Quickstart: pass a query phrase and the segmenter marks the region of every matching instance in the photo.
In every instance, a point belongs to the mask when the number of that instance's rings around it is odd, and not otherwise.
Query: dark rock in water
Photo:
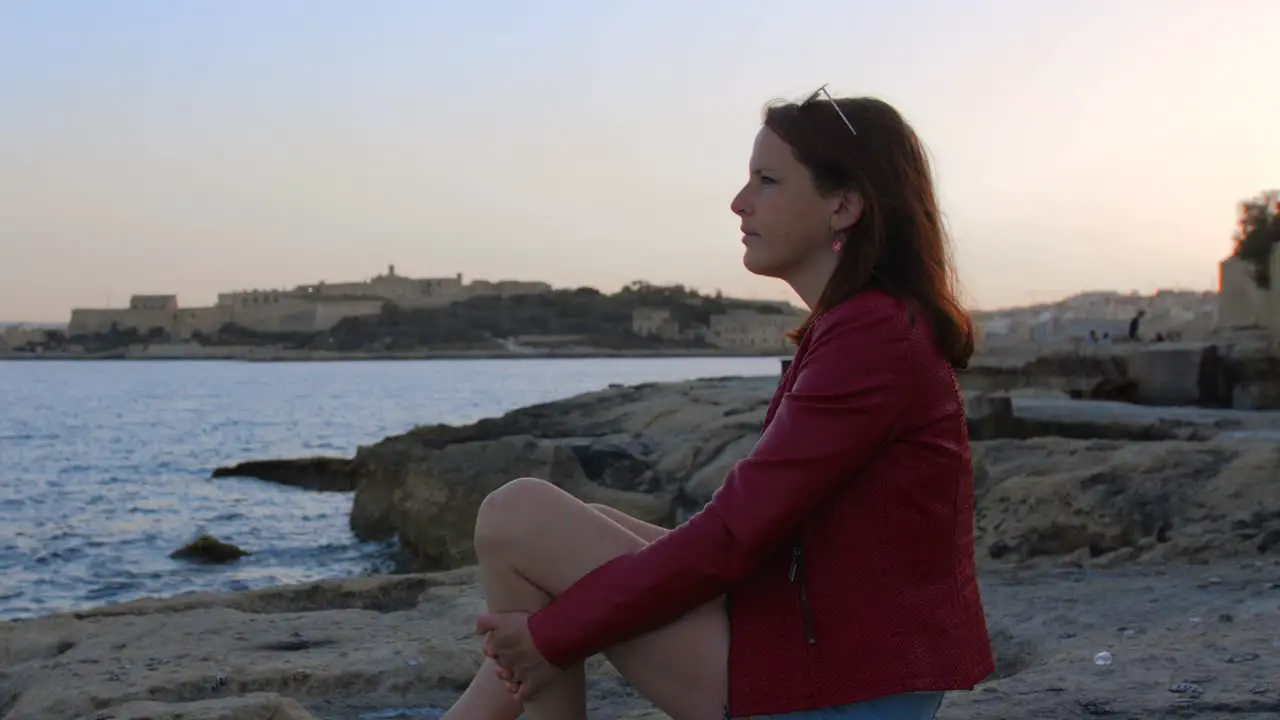
[[[232,477],[246,477],[318,491],[345,492],[355,491],[359,478],[352,470],[351,459],[335,457],[310,457],[296,459],[280,460],[250,461],[215,469],[212,474],[213,478]]]
[[[208,534],[204,534],[170,554],[171,558],[188,560],[196,562],[215,564],[223,564],[235,561],[240,558],[252,554],[232,544],[224,542]]]

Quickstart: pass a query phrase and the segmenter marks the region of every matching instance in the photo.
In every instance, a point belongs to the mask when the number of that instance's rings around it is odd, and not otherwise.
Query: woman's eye
[[[771,177],[762,175],[760,177],[761,184],[775,184],[776,181]]]

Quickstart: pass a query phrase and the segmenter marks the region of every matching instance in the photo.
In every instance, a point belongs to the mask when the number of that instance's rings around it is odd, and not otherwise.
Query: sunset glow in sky
[[[1280,89],[1274,79],[1280,3],[1273,0],[1069,0],[701,2],[550,0],[546,3],[292,0],[206,2],[29,0],[0,7],[0,320],[64,321],[72,307],[123,305],[131,293],[177,293],[183,305],[209,304],[220,290],[361,279],[394,265],[405,275],[531,280],[613,289],[633,279],[680,283],[746,297],[791,298],[785,286],[747,274],[730,200],[744,179],[751,142],[767,100],[802,96],[824,82],[839,94],[876,94],[899,107],[930,147],[968,298],[979,308],[1020,304],[1092,289],[1214,288],[1218,261],[1229,252],[1237,201],[1280,184]]]

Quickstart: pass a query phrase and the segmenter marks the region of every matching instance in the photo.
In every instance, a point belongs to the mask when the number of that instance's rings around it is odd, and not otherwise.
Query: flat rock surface
[[[1085,400],[1014,394],[1012,401],[1013,411],[1016,416],[1030,420],[1143,426],[1162,425],[1171,429],[1184,428],[1198,430],[1202,436],[1207,437],[1234,430],[1265,431],[1280,433],[1280,411],[1256,411],[1187,407],[1159,407],[1117,402]]]
[[[481,660],[477,640],[469,633],[481,599],[472,568],[438,574],[393,576],[292,586],[243,593],[194,595],[109,606],[91,612],[0,624],[0,718],[7,720],[90,718],[229,718],[356,720],[393,716],[379,711],[446,706],[462,690]],[[950,720],[1109,717],[1138,718],[1226,718],[1258,720],[1280,716],[1280,564],[1270,559],[1200,565],[1067,569],[1052,566],[992,567],[983,572],[982,585],[999,666],[995,676],[975,691],[952,694],[939,717]],[[597,659],[591,665],[591,717],[664,718]],[[1109,651],[1111,664],[1095,665],[1096,654]]]

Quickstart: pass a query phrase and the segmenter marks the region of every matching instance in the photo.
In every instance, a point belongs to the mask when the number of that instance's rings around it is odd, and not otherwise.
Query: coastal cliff
[[[729,469],[755,443],[776,378],[727,378],[606,389],[466,425],[421,427],[360,449],[354,457],[273,461],[221,469],[216,475],[249,475],[323,491],[353,491],[352,532],[367,539],[395,538],[422,572],[287,586],[241,593],[184,595],[0,624],[0,718],[149,718],[378,720],[394,717],[425,717],[457,696],[479,664],[479,641],[470,632],[483,600],[472,563],[471,530],[483,494],[515,476],[540,476],[589,501],[608,504],[655,522],[675,524],[706,502]],[[1055,391],[966,392],[974,452],[980,577],[999,668],[976,692],[950,696],[942,711],[947,718],[1202,717],[1265,718],[1280,712],[1280,635],[1276,635],[1280,586],[1280,415],[1239,411],[1163,408],[1070,399]],[[663,719],[603,661],[589,663],[590,703],[595,717]],[[1111,662],[1093,662],[1105,650]]]

